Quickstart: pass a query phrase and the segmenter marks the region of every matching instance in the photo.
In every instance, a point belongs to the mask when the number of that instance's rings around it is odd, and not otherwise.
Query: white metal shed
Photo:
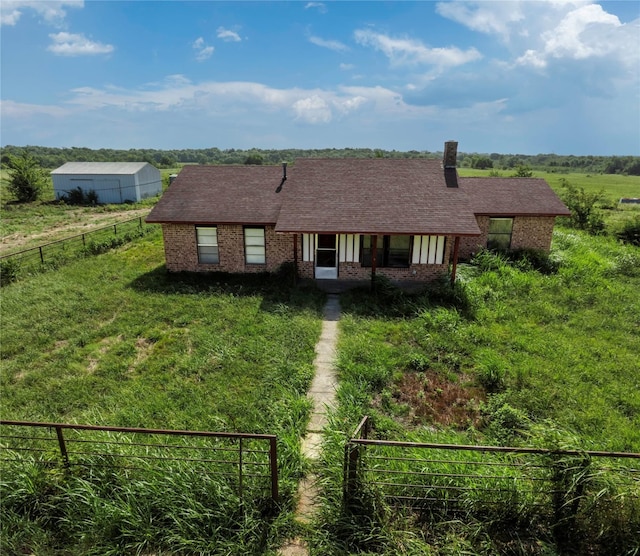
[[[51,172],[55,195],[58,200],[74,189],[81,188],[85,194],[92,190],[97,194],[99,203],[122,203],[128,201],[134,202],[162,193],[161,172],[151,164],[144,162],[68,162]]]

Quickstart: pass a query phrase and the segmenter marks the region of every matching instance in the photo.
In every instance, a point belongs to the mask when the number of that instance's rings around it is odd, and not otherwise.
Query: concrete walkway
[[[320,454],[323,430],[327,424],[327,410],[335,408],[335,398],[337,383],[335,370],[337,337],[338,333],[338,321],[340,317],[340,306],[338,296],[330,294],[324,308],[322,330],[320,338],[316,346],[316,356],[314,361],[315,375],[307,395],[313,403],[313,407],[310,420],[305,437],[302,443],[302,454],[311,461],[312,465],[317,462]],[[303,523],[309,523],[314,513],[318,492],[317,483],[317,477],[314,473],[310,473],[300,481],[298,492],[299,502],[296,512],[298,520]],[[309,554],[308,548],[301,539],[295,539],[282,548],[279,553],[283,556],[305,556]]]

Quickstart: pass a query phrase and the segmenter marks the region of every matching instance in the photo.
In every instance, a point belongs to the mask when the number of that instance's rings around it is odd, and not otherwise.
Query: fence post
[[[271,474],[271,487],[272,499],[274,503],[278,503],[279,499],[278,477],[277,458],[277,446],[276,437],[270,439],[270,454],[269,454]]]
[[[243,457],[242,453],[243,447],[243,439],[241,436],[239,439],[239,496],[242,504],[243,500]]]
[[[348,441],[345,446],[344,467],[344,486],[343,490],[344,494],[344,504],[348,507],[350,506],[358,487],[358,474],[357,476],[360,453],[360,447]]]
[[[63,435],[62,428],[60,427],[55,427],[61,454],[63,459],[64,466],[69,468],[69,460]]]
[[[44,265],[44,260],[42,247],[39,247],[39,252],[42,265],[43,263]]]
[[[584,495],[585,489],[591,477],[590,469],[591,459],[588,454],[572,456],[555,453],[552,457],[551,465],[553,490],[552,495],[554,510],[554,517],[553,532],[557,543],[561,546],[570,545],[572,536],[574,531],[580,503]]]

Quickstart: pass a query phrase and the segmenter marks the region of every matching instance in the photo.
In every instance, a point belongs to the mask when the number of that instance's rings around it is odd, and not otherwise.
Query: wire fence
[[[6,285],[31,274],[57,268],[68,261],[87,256],[99,254],[143,236],[150,231],[153,227],[145,223],[143,217],[138,217],[92,230],[63,239],[47,243],[37,247],[27,249],[0,257],[0,280],[2,285]]]
[[[279,501],[276,435],[115,427],[1,420],[0,425],[0,462],[4,467],[3,479],[10,482],[11,478],[7,472],[13,464],[19,466],[27,463],[53,467],[96,469],[107,469],[111,473],[129,475],[137,473],[169,476],[185,466],[192,472],[208,474],[231,488],[241,500],[266,494],[274,503]]]
[[[344,465],[344,496],[346,505],[361,504],[363,498],[378,499],[392,507],[417,512],[425,518],[454,518],[464,514],[478,517],[503,515],[523,519],[537,519],[551,524],[570,523],[578,516],[582,505],[592,505],[594,501],[607,499],[614,504],[632,506],[640,512],[640,454],[631,453],[436,444],[368,439],[369,423],[365,416],[345,446]]]

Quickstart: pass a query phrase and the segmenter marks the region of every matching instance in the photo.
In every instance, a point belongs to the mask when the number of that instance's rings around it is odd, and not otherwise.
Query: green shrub
[[[483,408],[483,412],[485,421],[485,433],[490,437],[494,439],[502,445],[514,444],[518,438],[522,436],[530,427],[530,420],[522,410],[515,408],[507,402],[505,394],[497,394],[490,397],[488,401]]]
[[[640,246],[640,216],[636,216],[635,219],[626,221],[621,229],[616,233],[616,237],[623,242],[631,244],[636,246]]]
[[[97,205],[99,200],[98,194],[95,190],[91,189],[85,192],[79,185],[77,188],[69,190],[66,194],[61,197],[61,201],[71,205]]]
[[[3,286],[7,285],[16,281],[19,275],[20,269],[20,265],[18,261],[14,258],[10,258],[0,262],[0,285]]]
[[[584,188],[579,188],[570,183],[567,179],[563,178],[560,180],[564,191],[561,196],[563,201],[571,211],[569,222],[572,227],[585,230],[592,234],[600,234],[604,229],[604,221],[602,216],[596,205],[603,200],[603,192],[590,193],[586,192]]]

